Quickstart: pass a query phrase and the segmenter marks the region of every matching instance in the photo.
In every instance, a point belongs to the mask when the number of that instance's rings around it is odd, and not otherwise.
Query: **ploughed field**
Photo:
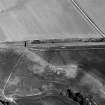
[[[2,46],[0,49],[0,89],[1,103],[7,104],[28,105],[30,104],[39,105],[86,105],[90,103],[93,105],[97,104],[100,105],[104,105],[105,97],[105,89],[104,82],[105,76],[104,78],[105,73],[104,68],[105,70],[105,57],[104,52],[105,54],[105,50],[104,48],[100,49],[96,48],[92,49],[93,48],[78,48],[80,49],[75,48],[75,49],[66,48],[59,49],[51,48],[43,50],[28,49],[23,47],[9,46]]]

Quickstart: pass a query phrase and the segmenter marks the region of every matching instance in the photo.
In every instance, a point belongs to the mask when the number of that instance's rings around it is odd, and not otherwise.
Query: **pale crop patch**
[[[101,81],[97,76],[92,74],[93,73],[86,73],[82,79],[81,80],[81,85],[85,86],[86,85],[90,87],[90,91],[96,94],[98,94],[103,98],[105,98],[105,87],[103,83]]]
[[[66,77],[71,78],[75,78],[77,75],[77,73],[79,69],[78,70],[78,65],[76,64],[72,64],[65,66],[64,70],[65,68],[65,73]]]
[[[73,63],[71,64],[70,64],[62,66],[52,66],[50,67],[52,71],[58,74],[58,75],[62,73],[63,73],[65,77],[70,78],[75,78],[77,75],[79,70],[80,70],[78,66],[78,64]]]
[[[8,82],[8,86],[16,85],[20,82],[20,78],[16,76],[15,77],[10,79]]]

